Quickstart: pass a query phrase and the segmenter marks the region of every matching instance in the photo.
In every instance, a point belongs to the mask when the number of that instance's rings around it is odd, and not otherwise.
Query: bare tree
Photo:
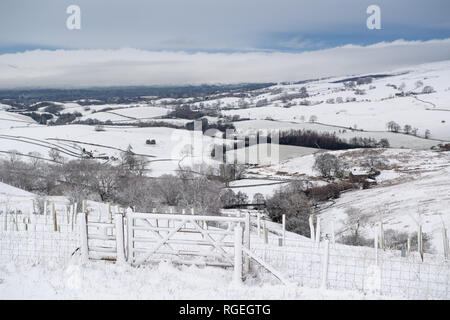
[[[341,160],[334,155],[329,153],[322,153],[315,156],[315,162],[313,168],[321,174],[323,178],[327,178],[338,177],[339,178],[343,176],[345,170],[344,165]]]
[[[399,123],[398,125],[395,121],[391,121],[387,123],[388,132],[389,131],[396,132],[399,132],[401,127],[400,127]]]
[[[358,208],[352,207],[348,207],[345,212],[347,214],[347,218],[345,224],[348,228],[349,233],[345,236],[341,237],[340,242],[350,245],[361,246],[369,245],[373,243],[373,241],[365,238],[361,235],[361,228],[365,226],[369,222],[368,216],[363,214]]]
[[[50,158],[51,159],[56,162],[62,162],[63,160],[63,158],[60,153],[57,149],[51,148],[48,154]]]
[[[406,124],[406,126],[405,124],[403,130],[406,134],[410,134],[411,133],[412,129],[411,125]]]
[[[255,204],[264,204],[265,202],[265,198],[263,194],[259,193],[255,193],[253,197],[252,203]]]
[[[309,119],[310,120],[308,121],[313,123],[317,121],[318,119],[316,115],[311,115]]]
[[[309,223],[309,216],[311,213],[311,208],[307,196],[302,192],[298,192],[297,186],[289,185],[287,187],[283,187],[276,191],[274,195],[266,200],[266,205],[269,217],[275,222],[281,222],[283,213],[286,215],[286,229],[308,237],[310,236]]]
[[[434,88],[431,86],[425,86],[422,91],[423,94],[429,94],[434,92]]]

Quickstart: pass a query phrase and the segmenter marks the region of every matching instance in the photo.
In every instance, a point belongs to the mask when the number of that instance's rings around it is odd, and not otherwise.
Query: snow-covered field
[[[160,127],[141,128],[125,127],[106,127],[105,131],[97,132],[92,126],[82,125],[44,126],[37,125],[28,127],[0,129],[0,151],[16,150],[20,153],[26,155],[31,152],[39,153],[41,157],[48,159],[48,154],[51,149],[58,149],[62,156],[72,160],[81,157],[83,148],[87,151],[92,153],[95,157],[104,156],[119,158],[121,152],[127,149],[130,144],[133,152],[146,158],[150,162],[148,168],[152,174],[157,176],[167,173],[172,173],[178,168],[178,162],[183,159],[185,165],[192,163],[210,160],[210,153],[214,144],[222,140],[200,135],[197,140],[192,131]],[[156,139],[156,145],[146,145],[147,139]],[[194,145],[198,147],[193,150]]]
[[[330,232],[331,221],[335,221],[336,231],[345,230],[346,210],[351,207],[360,210],[362,214],[369,217],[369,224],[364,228],[366,233],[370,236],[376,223],[381,219],[386,227],[400,231],[413,232],[417,230],[417,222],[421,222],[424,231],[432,236],[432,244],[436,252],[442,252],[443,247],[442,234],[442,226],[448,228],[450,224],[450,215],[448,209],[450,205],[450,186],[448,182],[450,175],[450,153],[445,152],[422,151],[402,149],[385,149],[378,152],[388,163],[377,178],[378,185],[366,190],[360,190],[345,192],[328,208],[321,212],[324,222],[325,232]],[[319,173],[313,169],[314,161],[313,154],[284,161],[277,165],[259,167],[248,170],[248,177],[287,179],[297,178],[307,180],[315,180],[319,179]],[[332,153],[339,156],[349,165],[349,169],[359,171],[363,160],[365,150],[358,149],[349,151],[336,151]],[[251,184],[256,185],[249,189],[249,195],[259,192],[271,194],[257,185],[259,180],[254,180]],[[241,192],[246,192],[246,188],[241,188]]]
[[[158,265],[136,268],[128,266],[102,262],[92,263],[84,266],[74,260],[69,265],[47,264],[32,266],[28,265],[0,264],[0,299],[172,299],[253,300],[280,299],[330,299],[334,300],[355,299],[389,299],[388,297],[351,291],[338,291],[307,288],[295,285],[287,286],[277,283],[260,283],[251,279],[241,285],[233,283],[231,270],[209,267],[201,268],[193,266],[184,266],[178,267],[168,263],[162,262]]]
[[[416,66],[411,68],[387,72],[390,76],[376,79],[370,84],[357,85],[357,89],[364,90],[365,94],[361,95],[355,94],[354,89],[345,89],[343,83],[335,83],[346,78],[332,78],[295,85],[280,85],[266,89],[265,93],[246,99],[250,107],[243,109],[224,110],[223,114],[231,116],[238,115],[242,118],[249,118],[255,120],[269,119],[298,122],[306,126],[303,122],[310,120],[311,116],[317,116],[315,122],[342,127],[362,129],[366,131],[387,131],[386,124],[390,121],[395,121],[402,127],[407,124],[418,129],[418,135],[423,136],[426,129],[431,131],[431,138],[450,140],[450,113],[448,112],[450,103],[450,61],[439,62]],[[302,86],[306,87],[309,97],[289,99],[288,102],[293,105],[286,108],[282,98],[289,94],[298,93]],[[267,105],[260,107],[251,106],[261,99],[267,99]],[[422,89],[427,86],[432,87],[435,92],[430,94],[422,94]],[[413,92],[418,95],[399,97],[395,95],[402,92]],[[310,101],[311,105],[299,105],[304,100]],[[337,103],[335,98],[342,98],[343,103]],[[347,102],[347,98],[357,100]],[[395,90],[391,85],[397,86]],[[394,141],[393,146],[398,146]],[[238,127],[242,125],[237,123]]]
[[[432,290],[435,279],[449,274],[442,260],[443,247],[442,228],[450,228],[450,152],[431,152],[430,148],[450,140],[450,60],[389,72],[389,76],[375,79],[369,84],[361,84],[352,89],[343,87],[342,78],[332,78],[300,84],[279,85],[250,92],[244,98],[211,96],[203,101],[193,103],[196,108],[217,109],[220,113],[207,118],[210,123],[217,122],[221,116],[239,116],[250,120],[232,122],[239,133],[248,133],[253,130],[300,129],[331,133],[348,140],[355,137],[387,139],[392,149],[377,149],[378,157],[386,161],[376,179],[378,184],[365,190],[350,190],[341,194],[340,198],[319,205],[323,236],[331,234],[333,229],[339,234],[346,231],[347,209],[352,208],[369,219],[361,229],[362,234],[371,239],[377,223],[382,221],[384,228],[412,233],[417,230],[418,222],[431,238],[432,253],[426,257],[433,265],[422,265],[414,256],[410,260],[390,261],[389,253],[383,271],[389,274],[386,281],[394,281],[396,286],[404,285],[401,272],[392,268],[407,268],[407,281],[425,280],[417,290]],[[362,299],[387,298],[362,292],[366,269],[374,263],[373,249],[333,247],[331,255],[336,264],[330,271],[339,278],[330,280],[340,291],[312,289],[320,279],[322,251],[312,251],[309,240],[288,232],[286,251],[277,247],[281,225],[267,221],[271,236],[271,248],[264,247],[262,238],[252,235],[256,251],[268,261],[287,274],[294,284],[285,287],[261,273],[239,285],[232,282],[232,270],[208,267],[176,266],[166,262],[137,268],[103,261],[81,264],[78,253],[59,261],[30,261],[0,260],[0,299],[113,299]],[[131,146],[134,153],[148,160],[148,176],[156,176],[175,172],[182,166],[192,166],[203,162],[214,163],[210,156],[213,145],[223,143],[222,138],[212,138],[186,130],[161,127],[105,126],[101,132],[92,126],[73,124],[50,126],[40,125],[29,117],[8,111],[9,106],[0,103],[0,157],[7,159],[11,150],[17,150],[25,160],[28,153],[49,160],[49,150],[56,149],[67,159],[80,159],[86,150],[95,157],[108,157],[112,164],[119,160],[121,152]],[[278,157],[264,153],[266,144],[241,149],[236,162],[253,164],[245,173],[245,179],[230,182],[232,190],[247,193],[250,203],[257,192],[268,198],[279,188],[296,179],[308,181],[314,186],[329,183],[313,169],[316,153],[326,150],[283,145],[276,149]],[[57,232],[74,232],[68,210],[69,200],[62,196],[40,196],[0,182],[0,211],[20,211],[19,215],[0,225],[7,228],[0,231],[4,259],[9,249],[45,251],[45,239],[32,248],[33,240],[20,232],[28,232],[27,218],[35,200],[44,198],[55,205],[61,228],[46,240],[55,242],[62,241]],[[181,101],[188,102],[195,98],[177,99],[170,98],[130,104],[108,104],[83,106],[74,101],[54,103],[64,108],[60,114],[78,112],[83,115],[76,120],[94,119],[104,121],[133,123],[145,120],[164,121],[184,126],[190,119],[163,119]],[[358,172],[366,170],[363,164],[370,156],[366,150],[355,149],[331,152],[347,164],[349,171]],[[99,221],[108,211],[107,204],[88,201],[88,209],[98,215]],[[388,132],[386,126],[390,120],[402,126],[399,133]],[[298,94],[304,86],[310,97],[290,99],[289,95]],[[53,226],[45,215],[46,226],[37,231],[53,233]],[[417,136],[402,132],[405,124],[417,129]],[[66,248],[57,252],[56,256],[73,251],[74,239]],[[432,86],[434,93],[421,93],[425,86]],[[304,252],[293,244],[308,243]],[[424,138],[425,130],[431,130],[429,139]],[[255,106],[263,99],[268,99],[262,106]],[[338,253],[350,252],[348,259]],[[396,259],[402,259],[397,252],[391,255]],[[228,153],[228,160],[233,162],[233,153]],[[255,162],[250,155],[260,154]],[[154,138],[157,144],[146,144]],[[337,103],[336,98],[343,98],[343,103]],[[357,94],[356,87],[366,94]],[[346,284],[355,291],[346,291]],[[36,112],[46,112],[44,106]],[[402,290],[392,290],[394,296]],[[10,232],[18,232],[9,239]]]
[[[319,132],[325,132],[333,134],[348,141],[352,138],[356,137],[367,138],[372,138],[378,141],[381,139],[388,139],[391,148],[406,148],[424,150],[428,149],[442,142],[441,141],[430,139],[426,139],[405,134],[382,131],[361,131],[353,129],[315,123],[305,122],[301,122],[298,120],[291,121],[283,120],[278,121],[264,120],[250,120],[246,121],[240,121],[235,123],[237,130],[243,134],[248,133],[255,132],[255,130],[263,131],[276,130],[284,131],[293,130],[307,130]]]
[[[79,120],[94,119],[102,121],[107,121],[109,120],[113,122],[118,121],[134,122],[138,120],[143,120],[155,118],[165,116],[170,111],[166,108],[147,106],[140,106],[138,107],[130,107],[102,112],[98,112],[93,114],[86,114]]]
[[[22,115],[14,113],[3,111],[2,112],[0,108],[0,129],[9,129],[13,127],[25,127],[36,124],[36,122],[29,117]]]

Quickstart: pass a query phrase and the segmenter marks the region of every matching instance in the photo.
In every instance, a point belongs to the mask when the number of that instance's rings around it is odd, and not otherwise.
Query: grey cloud
[[[135,49],[101,50],[60,50],[52,51],[38,50],[21,53],[0,55],[0,88],[37,87],[79,87],[129,85],[199,84],[204,83],[231,83],[254,82],[292,81],[331,76],[390,71],[396,68],[423,63],[450,59],[450,39],[425,41],[397,41],[390,43],[384,42],[369,46],[348,45],[336,48],[297,53],[268,52],[226,53],[212,53],[200,52],[193,54],[180,51],[176,52],[166,51],[150,51]]]
[[[165,49],[242,50],[254,48],[271,47],[280,39],[270,39],[273,34],[286,34],[295,37],[303,37],[307,34],[339,36],[356,34],[370,36],[365,33],[365,9],[375,1],[371,0],[234,0],[221,1],[201,0],[153,0],[149,1],[135,0],[76,0],[41,0],[37,1],[19,0],[1,0],[0,8],[0,47],[33,45],[46,47],[69,48],[112,48],[131,47],[156,50]],[[415,31],[441,29],[447,34],[435,37],[444,38],[449,37],[448,13],[450,9],[450,2],[446,0],[379,0],[375,2],[382,7],[383,31],[394,36],[398,30],[410,29],[413,35]],[[82,31],[68,31],[65,26],[67,6],[74,3],[80,5],[82,12]]]

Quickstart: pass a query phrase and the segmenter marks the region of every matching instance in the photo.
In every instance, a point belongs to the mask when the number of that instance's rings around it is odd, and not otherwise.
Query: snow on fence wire
[[[23,213],[19,211],[8,211],[4,210],[0,212],[0,261],[30,262],[51,261],[67,262],[79,247],[79,237],[76,213],[68,211],[59,212],[52,210],[51,214],[36,214],[31,211],[28,213]]]
[[[440,256],[426,255],[424,263],[417,252],[401,258],[400,252],[334,244],[329,246],[328,255],[326,248],[327,241],[300,240],[287,238],[282,230],[276,230],[277,236],[267,236],[265,232],[258,232],[250,237],[250,224],[258,225],[258,216],[254,217],[257,222],[250,222],[250,217],[216,217],[187,215],[183,216],[167,214],[134,214],[142,220],[129,225],[127,221],[131,221],[133,213],[124,216],[116,207],[115,213],[90,212],[87,217],[85,230],[91,229],[89,244],[91,251],[87,254],[95,253],[99,248],[113,259],[119,258],[118,243],[122,243],[123,259],[130,261],[130,251],[143,250],[144,257],[157,252],[151,251],[155,244],[163,244],[167,253],[176,255],[182,251],[186,245],[199,244],[211,249],[206,251],[207,255],[217,257],[212,250],[219,244],[233,261],[228,261],[229,265],[239,266],[235,270],[235,279],[247,269],[248,256],[253,255],[252,259],[266,265],[278,279],[297,283],[310,287],[326,287],[330,289],[345,290],[374,291],[384,295],[416,299],[430,298],[437,299],[450,299],[450,265]],[[67,262],[78,248],[83,247],[80,241],[80,215],[70,210],[52,210],[51,214],[43,215],[31,213],[26,214],[16,211],[5,213],[0,210],[0,261],[31,261],[36,262],[47,260]],[[186,222],[185,226],[167,238],[170,232],[177,229],[174,217]],[[117,226],[124,231],[122,240],[117,241]],[[209,224],[201,223],[212,219],[216,222]],[[178,231],[188,231],[180,238]],[[252,239],[250,249],[246,246]],[[243,233],[240,225],[246,226]],[[134,235],[129,238],[130,230]],[[243,257],[247,262],[242,265]],[[149,235],[155,236],[146,240]],[[232,245],[234,235],[234,249]]]
[[[278,238],[272,237],[268,244],[258,241],[252,241],[252,251],[286,276],[291,281],[306,286],[316,288],[323,286],[336,290],[355,290],[365,292],[376,292],[383,295],[411,299],[450,299],[450,264],[444,261],[438,256],[429,255],[425,258],[431,262],[422,262],[418,253],[414,253],[407,257],[401,257],[400,253],[395,251],[378,251],[378,257],[375,256],[375,250],[370,248],[339,245],[329,245],[328,255],[326,253],[327,241],[317,243],[310,241],[286,240],[285,246],[278,246]]]

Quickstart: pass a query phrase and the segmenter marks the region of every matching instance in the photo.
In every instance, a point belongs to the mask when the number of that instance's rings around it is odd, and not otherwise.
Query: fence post
[[[265,219],[263,224],[264,238],[264,243],[267,244],[268,244],[268,232],[266,224],[266,223]]]
[[[8,223],[7,212],[7,208],[5,207],[4,215],[3,220],[4,227],[4,231],[7,231],[8,229]]]
[[[30,212],[29,216],[30,226],[31,227],[30,230],[35,231],[36,231],[36,214],[35,216],[33,208],[30,208]]]
[[[127,225],[127,246],[128,250],[127,255],[127,261],[131,264],[135,263],[134,262],[133,242],[133,235],[134,237],[133,230],[133,222],[132,213],[128,212],[126,213]]]
[[[378,264],[378,240],[379,236],[377,231],[375,228],[374,236],[374,240],[375,256],[375,262],[377,266]]]
[[[314,243],[315,241],[315,231],[313,217],[314,219],[313,215],[310,215],[309,218],[310,234],[311,239]]]
[[[56,211],[55,204],[53,201],[52,204],[51,208],[53,221],[54,229],[55,232],[58,231],[58,226],[57,215]]]
[[[335,245],[335,222],[333,219],[331,222],[331,240],[333,245]]]
[[[320,217],[316,217],[316,232],[315,237],[317,249],[319,247],[320,243],[321,230]]]
[[[380,222],[379,227],[379,234],[380,240],[379,238],[380,248],[384,250],[386,249],[385,235],[384,231],[383,224],[384,223]]]
[[[80,246],[82,262],[84,263],[88,262],[89,258],[88,242],[87,221],[87,217],[86,212],[81,212],[81,213],[79,217],[80,235]]]
[[[247,211],[245,218],[245,226],[244,239],[245,247],[246,249],[250,250],[250,215]],[[245,271],[246,273],[250,271],[250,258],[247,256],[245,256]]]
[[[423,251],[423,242],[422,229],[422,225],[419,225],[418,236],[418,251],[420,255],[422,261],[424,260]]]
[[[235,225],[234,234],[234,271],[233,278],[234,282],[239,283],[243,282],[242,281],[242,228],[239,222]]]
[[[411,235],[408,235],[407,242],[407,256],[409,256],[411,252],[411,246],[412,242]]]
[[[443,238],[443,242],[444,258],[446,262],[448,260],[449,248],[449,242],[448,240],[447,231],[445,227],[444,226],[442,232]]]
[[[69,209],[71,213],[71,228],[72,232],[74,230],[74,226],[76,223],[75,218],[76,220],[75,211],[75,206],[72,204]]]
[[[44,212],[45,220],[45,224],[47,224],[47,202],[45,199],[44,204]]]
[[[257,212],[257,235],[259,239],[260,237],[260,219],[261,217],[260,212]]]
[[[125,256],[124,234],[123,223],[123,218],[122,214],[116,212],[115,217],[115,222],[116,240],[117,260],[118,263],[123,263],[126,261]]]
[[[329,241],[328,239],[324,241],[325,243],[323,255],[322,274],[321,288],[324,289],[328,288],[327,287],[328,277],[329,255]]]
[[[282,244],[284,247],[285,243],[285,237],[286,223],[286,219],[285,214],[282,214]]]

